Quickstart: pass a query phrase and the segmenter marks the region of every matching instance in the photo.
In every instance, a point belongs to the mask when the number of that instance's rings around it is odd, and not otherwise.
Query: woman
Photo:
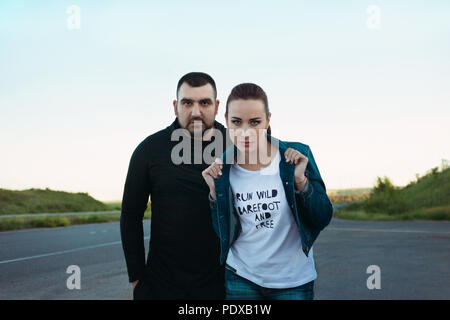
[[[231,140],[234,144],[224,152],[222,159],[216,159],[202,174],[210,189],[210,198],[213,226],[220,239],[221,255],[221,263],[225,263],[225,283],[227,299],[314,299],[314,281],[317,276],[314,264],[312,245],[322,229],[330,222],[332,215],[332,206],[326,194],[325,187],[309,147],[305,144],[280,141],[270,136],[270,114],[266,93],[258,86],[249,82],[234,87],[227,100],[225,117]]]

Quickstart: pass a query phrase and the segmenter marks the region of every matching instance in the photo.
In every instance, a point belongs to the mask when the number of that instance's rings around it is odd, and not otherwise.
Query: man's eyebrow
[[[189,98],[183,98],[179,101],[184,102],[195,102],[196,100]],[[210,104],[213,100],[210,98],[202,98],[197,101],[202,102],[210,102]]]

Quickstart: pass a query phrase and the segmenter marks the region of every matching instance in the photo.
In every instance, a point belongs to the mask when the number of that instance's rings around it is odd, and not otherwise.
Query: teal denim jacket
[[[330,222],[332,217],[333,207],[326,193],[326,188],[320,174],[309,146],[298,142],[286,142],[278,140],[267,134],[267,138],[274,143],[278,143],[281,159],[279,166],[280,177],[282,181],[287,199],[297,225],[303,251],[307,257],[309,251],[319,234]],[[221,176],[214,180],[216,200],[214,200],[209,196],[212,218],[213,227],[220,240],[220,263],[223,264],[226,260],[228,252],[234,241],[238,238],[241,228],[239,217],[236,212],[233,203],[233,199],[229,179],[230,168],[237,152],[237,148],[233,145],[226,150],[222,156],[223,166]],[[294,175],[295,165],[286,162],[284,154],[288,147],[297,150],[308,158],[308,163],[305,172],[308,182],[303,191],[295,190],[294,181]]]

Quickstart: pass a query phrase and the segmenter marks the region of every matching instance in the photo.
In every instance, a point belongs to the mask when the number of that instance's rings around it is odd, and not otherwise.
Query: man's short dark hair
[[[194,87],[200,87],[205,85],[209,83],[213,87],[214,93],[214,97],[216,100],[217,96],[217,92],[215,82],[212,77],[205,73],[199,72],[190,72],[182,77],[179,81],[177,87],[176,95],[178,99],[178,93],[179,89],[183,83],[187,83],[189,86]]]

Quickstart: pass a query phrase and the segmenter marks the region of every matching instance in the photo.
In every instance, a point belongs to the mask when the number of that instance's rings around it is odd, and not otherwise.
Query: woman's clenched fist
[[[214,162],[206,169],[202,172],[202,175],[205,181],[209,187],[210,188],[210,192],[212,199],[216,199],[214,180],[218,178],[222,173],[221,169],[223,168],[223,163],[220,158],[216,158]]]

